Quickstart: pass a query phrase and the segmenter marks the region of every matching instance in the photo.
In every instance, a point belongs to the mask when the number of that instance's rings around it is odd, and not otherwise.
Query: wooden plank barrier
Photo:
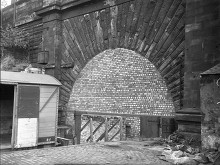
[[[101,129],[101,126],[106,122],[104,121],[103,120],[93,132],[93,135],[97,132],[100,127]],[[91,137],[92,136],[89,136],[86,141],[88,142]]]
[[[120,117],[108,130],[107,124],[105,126],[105,131],[96,141],[96,142],[101,141],[104,137],[106,142],[107,140],[108,142],[108,134],[114,127],[115,126],[119,123],[120,119]],[[108,123],[106,118],[105,123],[107,123]]]
[[[85,128],[85,127],[89,125],[90,132],[88,137],[85,142],[96,142],[100,141],[104,139],[104,141],[111,141],[119,134],[120,141],[123,140],[123,124],[125,121],[127,117],[140,117],[140,123],[141,129],[140,134],[145,137],[148,136],[148,135],[143,134],[143,132],[147,132],[149,134],[149,138],[154,136],[157,137],[161,136],[164,137],[166,133],[167,135],[171,134],[173,130],[168,132],[167,130],[167,133],[165,129],[166,123],[165,125],[164,120],[168,121],[172,120],[173,116],[149,116],[145,114],[114,114],[116,113],[110,114],[112,113],[96,112],[78,111],[67,111],[74,113],[75,119],[75,134],[73,137],[73,141],[75,141],[75,144],[80,144],[80,139],[81,133]],[[148,125],[152,124],[152,120],[154,123],[154,117],[155,119],[155,123],[159,128],[158,133],[154,135],[154,134],[150,133],[148,128],[146,129],[146,123],[143,123],[143,121],[148,123],[147,124]],[[95,140],[94,137],[95,133],[99,130],[100,130],[103,125],[104,124],[105,129],[103,133]],[[98,125],[95,129],[93,124],[94,122],[93,118],[100,117],[103,119]],[[119,127],[112,137],[109,137],[109,132],[118,124]],[[81,128],[81,121],[82,116],[88,116],[88,121]],[[154,132],[158,130],[152,127],[149,128]],[[117,121],[113,123],[111,120],[112,118],[117,119]],[[146,120],[143,118],[147,118],[151,121]],[[163,121],[164,122],[159,122],[159,120]]]
[[[122,134],[123,122],[123,118],[120,116],[103,115],[93,114],[83,114],[75,113],[75,134],[73,137],[73,142],[74,140],[76,144],[80,144],[80,139],[81,133],[89,124],[89,136],[86,140],[86,142],[94,142],[94,136],[97,131],[105,124],[105,131],[95,140],[96,142],[100,141],[104,138],[105,141],[112,141],[119,133],[120,135],[120,139],[121,141],[123,136]],[[102,122],[94,129],[93,122],[94,124],[93,118],[94,116],[103,118]],[[119,127],[116,133],[111,137],[109,137],[109,133],[118,123],[119,125]],[[81,128],[82,120],[82,116],[88,116],[88,120],[89,119]],[[118,120],[115,122],[110,126],[110,119],[112,118],[116,118]]]

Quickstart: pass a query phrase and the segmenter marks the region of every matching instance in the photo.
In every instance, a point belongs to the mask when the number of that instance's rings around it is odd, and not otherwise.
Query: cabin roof
[[[51,85],[55,85],[60,86],[61,84],[57,79],[49,75],[43,74],[37,74],[21,72],[17,72],[1,71],[0,79],[0,83],[4,83],[11,84],[15,83],[30,84],[38,84]]]

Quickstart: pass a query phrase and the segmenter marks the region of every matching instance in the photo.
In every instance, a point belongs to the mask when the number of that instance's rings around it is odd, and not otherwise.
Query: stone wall
[[[35,11],[40,9],[43,5],[43,0],[20,0],[13,4],[12,4],[3,9],[3,27],[6,27],[8,24],[18,26],[26,23],[31,22],[40,18],[36,15]]]
[[[177,112],[176,119],[178,122],[178,129],[187,135],[192,135],[192,131],[197,136],[198,139],[201,134],[201,119],[200,84],[200,73],[201,73],[214,66],[220,62],[220,39],[219,41],[220,33],[219,23],[220,17],[219,13],[220,1],[218,0],[198,0],[194,1],[190,0],[186,0],[186,12],[185,23],[186,21],[185,30],[185,50],[184,67],[184,89],[183,106],[181,110]]]
[[[219,24],[220,17],[219,14],[220,0],[213,0],[209,1],[203,0],[194,1],[190,0],[187,0],[186,3],[187,4],[186,9],[186,18],[185,35],[186,39],[185,50],[185,75],[184,79],[186,80],[184,84],[184,99],[183,101],[185,109],[189,108],[192,112],[194,108],[200,111],[200,91],[199,87],[200,77],[200,73],[204,72],[215,65],[220,62],[220,53],[219,44],[220,46],[219,33],[220,29]]]

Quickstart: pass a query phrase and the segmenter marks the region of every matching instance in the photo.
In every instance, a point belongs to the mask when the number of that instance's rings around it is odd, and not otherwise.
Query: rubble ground
[[[192,137],[187,137],[182,134],[178,132],[175,132],[169,136],[168,139],[162,139],[156,140],[160,142],[165,146],[161,154],[157,156],[162,160],[169,162],[173,164],[182,165],[220,165],[220,154],[219,150],[208,150],[202,149],[201,145],[201,141]]]

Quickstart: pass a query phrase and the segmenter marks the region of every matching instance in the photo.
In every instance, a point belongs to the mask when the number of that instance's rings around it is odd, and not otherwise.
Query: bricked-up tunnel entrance
[[[96,112],[97,116],[102,113],[118,115],[126,114],[151,116],[151,120],[155,116],[173,116],[175,111],[172,98],[168,91],[166,84],[162,77],[153,64],[147,59],[135,52],[124,48],[118,48],[114,49],[109,49],[97,55],[89,61],[79,74],[73,86],[68,106],[68,110],[86,113],[91,113]],[[157,131],[153,134],[150,133],[153,128],[158,129],[158,117],[155,118],[155,126],[148,126],[148,117],[141,118],[137,117],[127,117],[124,126],[126,130],[129,125],[131,130],[128,135],[126,134],[127,137],[140,137],[141,132],[146,134],[141,134],[142,137],[155,137],[159,136]],[[71,113],[69,113],[67,119],[68,124],[72,125],[75,119],[71,118]],[[141,123],[145,125],[142,128]],[[141,121],[145,121],[145,124]],[[81,133],[85,135],[87,133]],[[147,129],[142,129],[147,127]]]
[[[145,58],[132,51],[126,49],[118,48],[113,50],[107,50],[97,55],[83,68],[73,86],[73,88],[69,102],[69,106],[71,110],[82,111],[105,112],[110,113],[133,114],[142,114],[164,116],[168,116],[173,115],[174,109],[172,98],[168,92],[166,85],[156,68]]]

